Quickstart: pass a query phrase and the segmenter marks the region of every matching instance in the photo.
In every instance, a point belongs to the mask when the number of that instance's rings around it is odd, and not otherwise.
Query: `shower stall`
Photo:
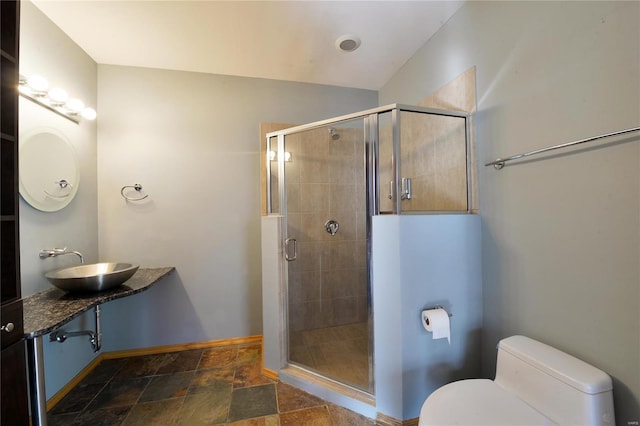
[[[280,281],[276,292],[281,296],[263,304],[270,306],[277,302],[278,324],[264,324],[278,330],[279,338],[274,351],[277,361],[269,361],[269,350],[265,349],[265,367],[279,371],[287,367],[330,381],[338,387],[366,397],[376,397],[373,330],[376,317],[372,309],[372,220],[375,216],[434,213],[469,213],[474,207],[470,187],[470,122],[466,113],[395,104],[266,134],[267,214],[280,218],[276,260]]]

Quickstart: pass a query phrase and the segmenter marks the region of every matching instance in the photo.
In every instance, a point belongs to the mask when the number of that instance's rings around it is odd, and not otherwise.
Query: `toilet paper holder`
[[[428,310],[438,309],[442,309],[446,311],[449,317],[453,317],[453,314],[446,310],[443,306],[439,305],[436,305],[431,307],[425,308],[424,307],[423,311]]]

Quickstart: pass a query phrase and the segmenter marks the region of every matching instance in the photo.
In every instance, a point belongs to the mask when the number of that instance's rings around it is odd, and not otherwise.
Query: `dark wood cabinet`
[[[1,349],[0,356],[0,391],[1,425],[29,425],[27,394],[27,382],[23,325],[23,314],[20,285],[18,189],[18,92],[19,70],[19,15],[20,3],[16,0],[0,0],[0,24],[1,28],[0,57],[0,221],[0,276],[1,298],[0,315],[1,319],[0,342]]]
[[[25,343],[23,338],[20,341],[2,349],[0,366],[1,368],[1,409],[1,417],[0,424],[14,426],[29,425],[29,410],[27,396],[27,389],[25,351]]]

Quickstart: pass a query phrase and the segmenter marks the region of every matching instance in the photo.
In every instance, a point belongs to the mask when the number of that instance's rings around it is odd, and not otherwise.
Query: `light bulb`
[[[95,110],[91,108],[84,108],[81,113],[82,117],[88,120],[95,120],[95,119],[97,116],[97,114]]]
[[[68,100],[65,105],[69,110],[71,113],[76,114],[80,112],[84,109],[84,102],[79,99],[74,98],[69,100]]]
[[[43,76],[37,75],[33,75],[27,79],[27,84],[30,88],[35,94],[42,94],[47,91],[48,86],[48,82]]]
[[[275,160],[277,155],[276,151],[271,150],[270,152],[269,150],[269,159],[270,161],[274,161]]]
[[[64,89],[60,88],[53,88],[48,91],[49,100],[50,99],[51,100],[51,104],[61,106],[59,105],[63,105],[68,98],[68,94]]]

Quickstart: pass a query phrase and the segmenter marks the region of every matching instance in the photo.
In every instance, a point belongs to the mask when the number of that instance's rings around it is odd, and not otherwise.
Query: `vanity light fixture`
[[[269,151],[269,157],[270,161],[276,161],[277,159],[277,152],[275,151]],[[292,157],[291,152],[286,152],[285,150],[284,156],[284,160],[285,162],[289,162],[292,161]]]
[[[68,93],[64,89],[60,88],[53,88],[48,91],[48,95],[51,105],[58,107],[64,105],[68,98]]]
[[[84,102],[81,100],[76,98],[72,98],[67,101],[64,105],[69,111],[70,113],[77,114],[81,112],[84,108]]]
[[[95,120],[97,116],[97,114],[95,110],[91,108],[84,108],[81,113],[82,117],[88,120]]]
[[[34,75],[28,78],[20,74],[19,83],[19,92],[21,96],[34,102],[45,108],[58,114],[78,124],[80,116],[88,120],[95,120],[97,115],[96,111],[92,108],[85,107],[84,102],[76,98],[69,99],[69,95],[64,89],[57,87],[48,90],[48,81],[43,77],[39,75]]]
[[[36,96],[45,96],[48,86],[48,82],[43,76],[37,75],[33,75],[26,80],[26,84],[32,93]]]

